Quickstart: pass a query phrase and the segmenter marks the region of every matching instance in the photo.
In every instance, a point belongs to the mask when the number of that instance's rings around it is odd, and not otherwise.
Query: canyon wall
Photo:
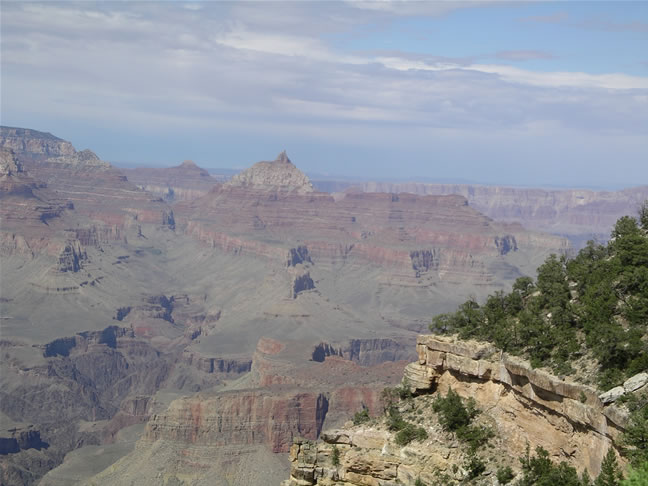
[[[434,397],[451,389],[465,399],[472,398],[481,412],[477,419],[478,425],[491,427],[495,435],[480,453],[485,459],[487,466],[483,484],[497,485],[493,472],[497,468],[508,464],[519,475],[520,467],[518,459],[528,448],[543,447],[554,461],[565,461],[581,472],[586,471],[594,478],[600,471],[602,461],[609,449],[617,447],[627,419],[627,410],[614,404],[614,398],[625,392],[648,391],[648,375],[644,373],[628,380],[620,392],[601,394],[591,387],[559,378],[544,370],[534,369],[525,361],[498,351],[490,344],[447,337],[421,335],[417,341],[418,360],[405,367],[403,383],[410,386],[416,397],[399,405],[399,409],[406,419],[423,425],[428,437],[400,446],[380,416],[360,425],[345,424],[344,428],[323,431],[318,443],[304,438],[296,439],[290,451],[291,476],[281,484],[287,486],[326,485],[364,485],[413,484],[420,478],[426,485],[441,481],[462,481],[468,476],[466,461],[470,456],[453,435],[443,430],[431,410]]]
[[[498,221],[518,223],[529,229],[568,236],[576,248],[583,246],[588,239],[607,240],[617,219],[625,215],[636,215],[639,205],[648,198],[648,185],[616,191],[601,191],[582,189],[564,189],[554,190],[460,184],[450,184],[367,182],[353,185],[366,192],[382,192],[395,193],[406,192],[421,195],[439,195],[456,194],[464,196],[472,207]]]

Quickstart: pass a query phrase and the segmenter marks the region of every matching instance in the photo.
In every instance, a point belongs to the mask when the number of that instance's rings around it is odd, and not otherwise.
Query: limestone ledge
[[[619,429],[623,429],[627,418],[626,412],[612,404],[606,406],[594,388],[586,385],[568,382],[540,369],[533,369],[527,361],[496,350],[494,346],[483,342],[458,340],[454,337],[427,335],[420,335],[417,340],[418,361],[410,364],[405,368],[404,375],[415,392],[419,393],[434,390],[442,374],[448,372],[464,380],[489,381],[503,385],[531,402],[561,415],[571,422],[582,425],[612,439],[616,436]]]

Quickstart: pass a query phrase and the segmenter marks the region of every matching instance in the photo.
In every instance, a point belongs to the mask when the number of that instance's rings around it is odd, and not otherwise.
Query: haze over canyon
[[[550,253],[567,254],[587,236],[607,237],[616,218],[634,211],[648,196],[648,186],[607,193],[577,190],[549,191],[495,187],[365,184],[334,193],[322,192],[282,151],[274,160],[257,163],[228,180],[214,177],[188,160],[173,168],[121,170],[53,135],[25,128],[1,127],[0,212],[0,249],[2,258],[0,435],[2,484],[202,484],[255,485],[278,484],[289,477],[291,448],[298,437],[315,440],[325,428],[340,426],[359,410],[379,413],[383,388],[400,382],[406,364],[417,359],[416,335],[427,327],[433,315],[453,310],[467,298],[481,299],[498,290],[508,290],[518,277],[532,275]]]

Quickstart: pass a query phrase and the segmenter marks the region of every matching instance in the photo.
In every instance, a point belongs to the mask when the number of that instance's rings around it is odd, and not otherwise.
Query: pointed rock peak
[[[297,168],[290,160],[284,150],[277,157],[274,161],[270,162],[265,161],[256,163],[251,167],[233,177],[225,186],[242,186],[265,190],[277,190],[285,192],[297,193],[301,194],[315,191],[308,177]]]
[[[283,150],[277,157],[275,160],[275,162],[281,163],[285,163],[292,164],[291,160],[289,159],[285,150]]]
[[[209,176],[208,171],[200,167],[194,162],[191,160],[185,160],[178,166],[171,168],[174,170],[178,170],[197,174],[201,176]]]

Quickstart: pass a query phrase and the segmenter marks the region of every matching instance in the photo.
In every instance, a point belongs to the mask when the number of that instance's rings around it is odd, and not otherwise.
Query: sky
[[[458,181],[488,184],[617,188],[648,183],[648,2],[564,2],[416,1],[164,2],[18,2],[3,0],[0,4],[0,123],[42,130],[71,141],[77,149],[90,148],[106,161],[170,167],[190,158],[203,167],[244,168],[259,160],[272,160],[284,148],[296,166],[309,173],[370,179]]]

